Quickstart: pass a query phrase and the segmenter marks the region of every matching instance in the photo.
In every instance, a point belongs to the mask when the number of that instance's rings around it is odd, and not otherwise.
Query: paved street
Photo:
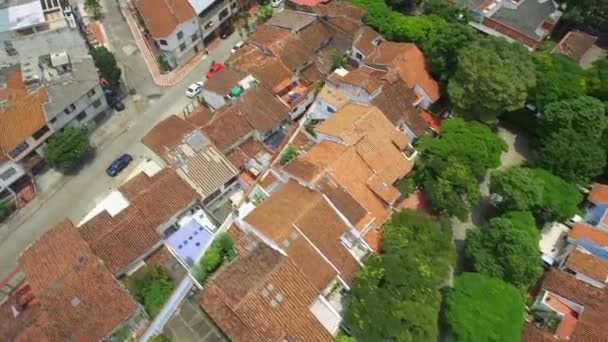
[[[105,170],[112,160],[123,153],[128,152],[136,158],[135,165],[145,157],[145,148],[139,141],[159,120],[171,114],[180,112],[188,102],[184,92],[189,84],[200,80],[209,67],[212,60],[224,60],[228,57],[231,46],[241,38],[236,34],[216,46],[199,66],[178,85],[168,88],[160,88],[153,84],[147,69],[141,60],[130,35],[130,31],[119,13],[115,3],[110,0],[105,1],[106,16],[103,21],[110,43],[123,70],[129,87],[136,89],[136,94],[125,100],[126,110],[120,113],[116,113],[92,134],[92,142],[96,149],[96,157],[75,176],[44,175],[43,179],[52,179],[49,184],[42,186],[37,198],[26,207],[0,226],[0,279],[7,275],[15,266],[17,255],[28,245],[53,225],[64,218],[70,218],[76,223],[82,219],[88,211],[94,207],[97,200],[119,184],[131,171],[126,169],[119,177],[111,178],[105,174]]]

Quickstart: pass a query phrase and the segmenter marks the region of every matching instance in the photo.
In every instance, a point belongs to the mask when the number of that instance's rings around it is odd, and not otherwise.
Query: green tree
[[[290,144],[287,147],[280,156],[279,159],[279,163],[280,165],[284,165],[286,164],[290,161],[298,156],[300,152],[299,151],[294,145]]]
[[[434,77],[444,83],[453,75],[456,69],[458,52],[467,45],[475,40],[475,34],[470,26],[461,24],[449,24],[442,30],[421,44]]]
[[[44,157],[51,166],[61,170],[66,170],[76,165],[90,149],[89,138],[85,130],[74,127],[66,127],[63,132],[56,133],[52,136],[44,149]]]
[[[539,256],[538,247],[540,236],[533,215],[528,212],[511,212],[502,216],[491,219],[485,228],[468,231],[466,243],[466,254],[477,272],[504,280],[521,289],[526,289],[534,283],[542,273],[541,260]]]
[[[142,290],[143,302],[144,307],[146,311],[151,317],[155,317],[159,313],[167,299],[168,299],[173,291],[174,287],[173,283],[167,279],[155,279],[157,280],[152,280],[145,283]]]
[[[404,210],[394,214],[384,227],[384,243],[382,254],[371,256],[353,282],[344,317],[347,324],[357,338],[367,341],[391,340],[396,341],[431,341],[437,339],[437,319],[440,301],[439,286],[448,273],[450,265],[455,261],[450,227],[436,221],[425,213],[409,210]]]
[[[93,18],[98,19],[100,16],[102,11],[102,7],[98,0],[85,0],[84,5],[85,10],[92,15]]]
[[[574,60],[564,55],[545,52],[547,53],[536,53],[534,56],[534,63],[536,71],[536,86],[530,90],[529,97],[529,101],[535,105],[539,111],[543,111],[548,104],[559,100],[578,97],[584,95],[583,80],[583,72],[580,66]]]
[[[0,202],[0,223],[5,221],[10,215],[12,210],[11,211],[11,207],[7,204],[3,202]]]
[[[457,59],[458,63],[455,73],[449,81],[447,89],[450,99],[460,115],[470,118],[493,122],[503,112],[512,111],[522,108],[528,96],[528,92],[536,83],[536,78],[534,72],[534,64],[528,50],[519,43],[510,43],[501,38],[489,37],[475,41],[459,51]]]
[[[417,1],[415,0],[385,0],[388,5],[395,10],[399,12],[403,12],[409,14],[413,14],[416,10],[417,5]]]
[[[604,101],[608,101],[608,58],[604,58],[594,62],[591,68],[585,71],[584,80],[587,94],[588,94]]]
[[[216,238],[205,252],[203,256],[198,263],[195,271],[197,279],[203,284],[209,276],[219,268],[222,264],[233,260],[237,255],[232,238],[226,233],[222,233]]]
[[[337,51],[332,54],[331,58],[332,62],[331,69],[332,71],[336,69],[345,67],[346,66],[348,62],[347,57],[346,55],[338,51]]]
[[[582,196],[576,186],[543,169],[532,169],[520,167],[516,167],[508,170],[493,173],[490,185],[491,193],[499,196],[501,200],[500,207],[506,211],[531,211],[537,219],[543,222],[554,220],[564,220],[571,217],[578,212],[578,205],[582,200]]]
[[[92,48],[90,51],[91,56],[93,57],[94,63],[96,67],[99,71],[101,77],[108,81],[112,87],[116,87],[119,85],[122,72],[118,66],[115,58],[113,54],[105,47],[101,46],[102,47]]]
[[[425,0],[423,3],[423,10],[424,14],[429,15],[436,15],[440,17],[449,22],[458,22],[466,24],[468,21],[469,11],[467,7],[452,3],[448,0]]]
[[[256,17],[259,22],[264,23],[268,21],[273,15],[273,8],[268,4],[266,5],[260,5],[256,11],[255,14]]]
[[[608,32],[608,19],[606,13],[608,13],[608,0],[566,0],[567,9],[562,19],[567,27],[577,28],[577,29],[595,34],[600,34],[604,32]]]
[[[605,105],[595,97],[583,96],[577,98],[560,100],[547,105],[543,114],[540,118],[540,134],[544,135],[564,129],[571,129],[582,135],[581,138],[585,137],[587,141],[598,141],[608,126],[608,119],[606,118]]]
[[[552,133],[543,135],[540,139],[538,148],[534,152],[533,161],[535,166],[543,168],[568,181],[583,185],[588,183],[591,179],[601,174],[606,164],[606,152],[604,148],[598,141],[576,131],[572,129],[564,128]]]
[[[424,183],[424,189],[433,208],[443,214],[456,217],[463,221],[466,219],[468,213],[474,205],[476,205],[480,198],[479,184],[475,178],[467,168],[460,164],[455,163],[448,166],[435,177],[429,177]]]
[[[449,290],[446,297],[446,321],[454,342],[484,341],[501,342],[507,342],[520,341],[524,315],[524,305],[521,294],[512,286],[500,280],[475,273],[464,273],[456,277],[454,287]]]
[[[462,119],[457,118],[443,121],[439,140],[430,136],[425,136],[421,138],[418,144],[418,148],[421,153],[421,161],[425,166],[430,165],[435,162],[459,163],[468,168],[472,174],[476,179],[481,180],[485,177],[486,170],[500,165],[500,157],[503,151],[507,151],[507,145],[500,137],[495,134],[485,125],[478,122],[468,122]],[[440,167],[436,169],[444,169]]]

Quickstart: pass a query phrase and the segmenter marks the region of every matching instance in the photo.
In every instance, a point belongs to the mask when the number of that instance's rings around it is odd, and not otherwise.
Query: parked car
[[[276,8],[277,7],[278,7],[283,4],[284,0],[271,0],[271,6]]]
[[[206,72],[206,77],[209,78],[211,78],[215,72],[216,72],[223,69],[224,67],[225,66],[221,63],[219,63],[213,62],[211,67],[207,73]]]
[[[234,45],[231,50],[231,53],[235,53],[237,51],[242,47],[244,46],[244,42],[242,41],[240,41]]]
[[[203,82],[199,82],[201,81],[194,83],[189,86],[186,91],[186,95],[188,98],[192,98],[199,94],[202,90]]]
[[[125,109],[125,106],[123,102],[118,99],[117,99],[112,103],[110,104],[113,109],[118,112],[120,112]]]
[[[107,168],[106,172],[109,176],[114,177],[116,176],[124,169],[133,161],[133,157],[126,153],[121,156],[112,162],[111,165]]]
[[[234,26],[229,24],[221,28],[220,33],[220,37],[221,39],[225,39],[229,37],[234,31]]]

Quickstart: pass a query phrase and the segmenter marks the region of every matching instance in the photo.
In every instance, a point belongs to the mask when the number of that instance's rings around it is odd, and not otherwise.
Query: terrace
[[[184,264],[188,265],[188,267],[193,268],[196,262],[213,239],[217,228],[212,222],[203,209],[199,208],[179,219],[177,223],[170,226],[165,232],[165,243]]]

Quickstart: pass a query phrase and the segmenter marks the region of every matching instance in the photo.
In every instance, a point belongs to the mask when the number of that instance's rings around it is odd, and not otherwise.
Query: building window
[[[76,106],[74,104],[70,104],[70,106],[68,106],[65,110],[64,108],[64,112],[67,116],[68,115],[76,109]]]
[[[180,43],[179,49],[180,47],[180,51],[184,51],[186,48],[186,44],[185,42],[181,44]]]
[[[335,113],[336,111],[335,109],[329,106],[326,107],[326,108],[329,113]]]
[[[198,34],[196,33],[192,35],[191,38],[192,42],[194,43],[198,38]]]
[[[99,108],[101,105],[101,99],[100,99],[96,100],[96,101],[92,103],[93,108]]]
[[[180,31],[177,33],[177,37],[179,41],[180,40],[182,39],[184,35],[182,31]]]
[[[76,119],[79,121],[77,122],[82,122],[87,116],[85,111],[83,111],[79,113],[76,117]]]
[[[6,182],[7,181],[12,177],[17,174],[16,168],[10,167],[2,173],[0,175],[0,179]]]
[[[227,8],[223,10],[219,13],[219,19],[220,21],[227,17],[229,13],[229,9]]]
[[[159,44],[165,46],[167,45],[167,41],[162,39],[160,39],[159,42]]]
[[[208,22],[208,23],[204,25],[204,29],[208,29],[212,27],[213,26],[213,22],[212,21]]]
[[[32,136],[35,140],[39,140],[41,138],[50,131],[50,128],[46,125],[44,126],[33,134]]]
[[[237,6],[236,2],[234,2],[230,4],[230,8],[233,9],[235,9]]]
[[[90,90],[87,94],[88,97],[91,97],[95,95],[96,91],[94,88]]]
[[[50,122],[52,124],[54,124],[57,120],[56,116],[55,118],[51,119]]]
[[[357,52],[356,54],[356,58],[360,60],[364,57],[363,56],[362,54]]]
[[[12,158],[16,158],[22,153],[29,147],[29,144],[26,142],[24,142],[22,143],[9,152],[9,156]]]

